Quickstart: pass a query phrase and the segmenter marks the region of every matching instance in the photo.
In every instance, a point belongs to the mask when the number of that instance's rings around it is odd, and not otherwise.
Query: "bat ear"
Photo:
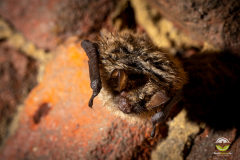
[[[154,108],[164,104],[169,101],[170,98],[168,97],[160,91],[158,91],[158,92],[154,94],[151,98],[151,99],[146,107],[148,109]]]
[[[116,89],[119,93],[120,92],[126,87],[127,81],[127,77],[128,77],[124,69],[114,69],[111,74],[111,78],[116,79],[116,83],[117,82],[115,87],[115,91]]]

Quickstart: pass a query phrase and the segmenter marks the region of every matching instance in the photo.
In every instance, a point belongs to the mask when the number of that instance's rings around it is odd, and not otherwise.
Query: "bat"
[[[99,41],[93,42],[84,39],[81,44],[89,59],[89,72],[93,94],[89,101],[89,107],[92,107],[94,98],[99,94],[99,98],[101,99],[105,107],[120,117],[133,121],[141,121],[151,118],[153,129],[151,133],[151,137],[155,137],[155,132],[156,124],[164,122],[169,114],[173,106],[182,99],[183,95],[182,90],[183,85],[187,83],[187,74],[185,73],[181,64],[175,57],[165,52],[164,49],[155,46],[145,34],[140,34],[129,31],[114,33],[102,35]]]

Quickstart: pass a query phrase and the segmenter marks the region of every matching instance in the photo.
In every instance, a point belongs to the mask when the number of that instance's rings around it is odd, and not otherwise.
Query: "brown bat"
[[[155,124],[164,122],[169,114],[174,104],[181,100],[182,96],[182,87],[187,81],[187,76],[178,60],[169,54],[164,52],[164,50],[155,46],[144,34],[136,34],[129,31],[124,32],[111,34],[110,36],[106,35],[102,36],[101,40],[95,43],[94,43],[85,39],[81,44],[86,53],[89,58],[89,69],[91,84],[91,88],[93,89],[93,93],[89,103],[89,107],[92,107],[94,98],[100,93],[100,98],[106,107],[121,117],[136,121],[151,118],[153,129],[151,133],[151,137],[155,137]]]

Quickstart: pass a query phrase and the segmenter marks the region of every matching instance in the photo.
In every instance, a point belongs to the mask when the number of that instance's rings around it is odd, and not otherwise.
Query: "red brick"
[[[56,18],[56,12],[59,7],[59,5],[63,3],[65,1],[63,0],[50,0],[52,1],[46,0],[37,1],[35,0],[26,0],[22,1],[16,0],[4,0],[0,2],[0,15],[2,16],[12,23],[16,29],[22,32],[27,38],[29,40],[37,44],[38,47],[43,48],[49,49],[53,49],[57,42],[54,36],[53,30],[55,18]]]
[[[18,106],[27,95],[29,91],[36,85],[37,63],[32,59],[21,53],[7,44],[5,40],[4,42],[0,42],[0,145],[3,139],[6,135],[7,131],[7,127],[13,116]]]

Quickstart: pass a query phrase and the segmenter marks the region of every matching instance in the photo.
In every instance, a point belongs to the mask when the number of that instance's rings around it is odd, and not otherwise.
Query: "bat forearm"
[[[97,50],[93,43],[92,42],[88,40],[83,40],[85,41],[82,41],[81,45],[83,49],[84,49],[89,59],[88,63],[89,65],[90,79],[92,83],[93,80],[100,79],[100,76],[98,62],[98,57]]]
[[[181,90],[179,90],[175,96],[169,101],[170,102],[166,104],[166,106],[161,110],[165,113],[166,117],[166,119],[169,114],[173,106],[177,103],[182,100],[183,96],[183,91]],[[159,123],[161,123],[160,121]]]
[[[159,123],[163,123],[166,119],[170,112],[173,106],[181,100],[182,100],[183,96],[183,91],[181,90],[179,90],[175,96],[171,99],[169,101],[163,109],[155,114],[151,119],[153,127],[153,129],[151,133],[151,137],[154,137],[155,136],[155,132],[156,124]]]

